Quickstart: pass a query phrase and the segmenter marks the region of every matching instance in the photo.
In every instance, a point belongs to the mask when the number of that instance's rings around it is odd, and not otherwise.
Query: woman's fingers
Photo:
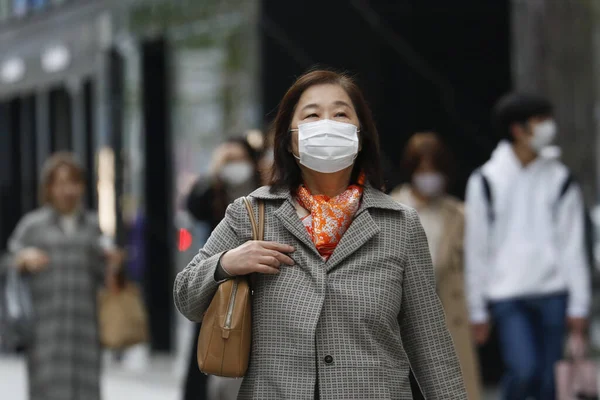
[[[294,247],[287,245],[275,242],[259,241],[258,244],[262,247],[269,250],[274,250],[283,253],[291,253],[295,251]]]
[[[259,257],[258,262],[258,264],[266,265],[271,267],[278,268],[281,266],[281,262],[277,259],[277,257],[270,255],[266,255],[268,256],[263,256]]]
[[[285,264],[291,266],[295,264],[295,262],[288,256],[284,254],[274,250],[270,250],[269,253],[270,256],[274,257],[278,260],[280,264]]]
[[[264,274],[275,275],[279,273],[280,272],[278,268],[275,268],[269,265],[259,264],[257,267],[257,268],[256,272]]]

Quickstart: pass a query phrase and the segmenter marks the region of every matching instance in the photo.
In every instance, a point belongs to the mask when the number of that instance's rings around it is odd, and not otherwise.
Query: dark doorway
[[[38,181],[37,160],[36,155],[37,151],[36,134],[36,98],[35,94],[26,94],[21,97],[20,104],[20,131],[19,138],[20,160],[21,202],[21,213],[23,214],[32,210],[39,205],[37,196],[38,190]]]
[[[72,151],[72,135],[71,130],[72,126],[71,109],[71,99],[66,89],[62,86],[51,89],[49,94],[50,118],[50,124],[51,152],[62,151]]]
[[[21,99],[14,98],[0,103],[0,248],[5,249],[8,240],[21,215],[21,191],[20,168],[20,159],[19,138],[21,127],[20,115],[22,104]]]
[[[407,0],[403,1],[363,0],[304,1],[301,7],[290,7],[286,1],[264,0],[261,13],[262,57],[262,92],[267,123],[273,116],[278,102],[297,76],[316,65],[345,70],[357,76],[374,113],[380,134],[389,190],[402,181],[402,175],[398,166],[405,143],[414,132],[433,129],[441,134],[455,154],[459,167],[457,183],[451,192],[462,199],[467,178],[471,172],[488,158],[496,142],[491,132],[490,111],[495,101],[511,88],[510,29],[510,5],[508,0],[491,1],[463,0],[450,2],[446,0]],[[493,340],[482,352],[482,369],[486,381],[496,382],[502,370],[497,349],[497,341]]]
[[[85,196],[86,196],[85,200],[86,204],[89,209],[97,209],[97,203],[95,185],[95,162],[94,141],[95,111],[93,99],[95,88],[93,79],[88,79],[84,82],[83,89],[83,104],[84,119],[83,126],[85,137],[86,135],[85,142],[84,167],[86,171],[86,178],[89,190],[86,191]]]
[[[173,269],[173,240],[172,235],[173,227],[172,206],[173,180],[172,173],[169,94],[168,57],[168,50],[165,40],[155,40],[142,43],[142,71],[144,128],[145,172],[145,233],[146,261],[144,282],[149,313],[152,342],[152,349],[160,351],[171,351],[171,328],[173,304],[172,297]]]

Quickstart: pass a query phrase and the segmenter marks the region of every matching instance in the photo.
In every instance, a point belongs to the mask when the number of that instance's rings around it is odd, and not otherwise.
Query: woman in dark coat
[[[227,206],[234,200],[251,192],[260,186],[260,176],[258,172],[258,155],[245,139],[236,138],[228,140],[215,150],[210,176],[201,178],[195,183],[187,199],[187,208],[190,213],[197,221],[206,223],[212,232],[224,217]],[[202,400],[206,398],[207,377],[199,371],[196,354],[197,340],[200,329],[200,324],[196,324],[184,391],[184,400]]]

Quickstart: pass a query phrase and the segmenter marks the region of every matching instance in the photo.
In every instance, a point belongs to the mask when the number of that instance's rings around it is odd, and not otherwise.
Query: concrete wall
[[[582,184],[586,200],[591,203],[597,201],[599,169],[597,165],[598,143],[597,137],[598,125],[595,116],[600,92],[595,74],[596,61],[600,48],[596,39],[598,26],[596,9],[600,7],[600,2],[593,0],[512,0],[513,46],[513,73],[515,89],[546,95],[555,103],[556,118],[560,128],[558,143],[563,151],[563,160],[574,172]]]

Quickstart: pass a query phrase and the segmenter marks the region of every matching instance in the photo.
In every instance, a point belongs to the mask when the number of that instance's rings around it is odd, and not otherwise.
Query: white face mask
[[[226,184],[234,186],[240,185],[245,183],[251,179],[253,172],[253,167],[249,162],[241,161],[228,163],[224,166],[219,173],[219,178]]]
[[[543,149],[551,144],[556,136],[557,128],[556,124],[554,120],[547,120],[537,124],[533,128],[533,135],[530,141],[530,146],[536,153],[540,153]]]
[[[420,173],[416,173],[413,175],[412,182],[415,189],[420,193],[425,196],[430,197],[436,197],[442,194],[445,188],[445,179],[442,173],[435,172],[424,172]]]
[[[323,173],[332,173],[337,172],[352,166],[357,155],[359,147],[358,129],[354,124],[344,123],[326,119],[302,124],[298,126],[298,140],[299,158],[300,164],[312,170]]]

